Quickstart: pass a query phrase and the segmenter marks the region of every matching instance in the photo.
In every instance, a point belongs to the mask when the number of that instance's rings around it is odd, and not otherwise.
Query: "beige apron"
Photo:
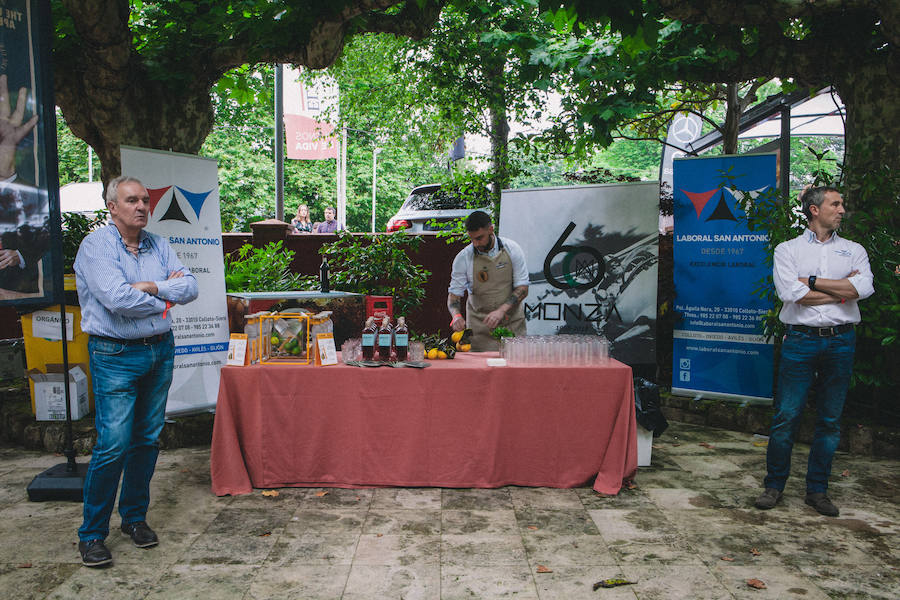
[[[474,253],[473,262],[473,292],[469,294],[467,302],[467,325],[473,330],[472,350],[478,352],[499,350],[499,342],[491,336],[491,331],[483,325],[483,319],[491,312],[507,301],[513,291],[513,266],[509,255],[497,237],[499,251],[495,257],[491,258],[484,254]],[[523,308],[521,302],[507,313],[499,325],[511,330],[518,336],[524,336],[526,332],[526,325]]]

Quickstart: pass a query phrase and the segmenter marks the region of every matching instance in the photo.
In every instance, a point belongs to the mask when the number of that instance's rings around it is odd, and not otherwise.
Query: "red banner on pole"
[[[292,114],[284,114],[287,146],[287,155],[288,159],[317,160],[337,158],[337,138],[333,133],[334,129],[331,124],[317,121],[309,117]]]

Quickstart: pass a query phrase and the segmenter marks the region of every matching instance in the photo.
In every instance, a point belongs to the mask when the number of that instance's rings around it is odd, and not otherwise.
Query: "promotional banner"
[[[655,364],[658,243],[658,183],[649,182],[514,190],[503,190],[501,203],[500,234],[518,242],[523,249],[530,274],[529,292],[524,307],[528,335],[577,334],[604,335],[610,342],[611,356],[629,365]]]
[[[191,270],[199,284],[199,297],[189,304],[176,306],[171,309],[172,325],[176,346],[175,368],[166,411],[168,415],[196,412],[215,407],[221,366],[226,362],[229,341],[216,161],[191,155],[127,147],[121,147],[122,173],[140,179],[147,188],[151,199],[151,215],[146,230],[166,238],[184,265]]]
[[[335,159],[337,155],[338,142],[332,125],[322,120],[325,115],[333,119],[337,118],[337,108],[339,93],[337,84],[330,80],[321,78],[313,86],[299,80],[299,71],[284,67],[283,102],[288,159],[312,160]]]
[[[762,336],[761,319],[772,307],[771,303],[753,294],[772,269],[765,262],[767,233],[747,230],[742,204],[775,189],[777,164],[775,154],[678,159],[674,160],[674,256],[675,310],[682,318],[675,326],[673,352],[673,393],[745,400],[768,400],[772,399],[773,345]]]
[[[54,291],[51,244],[51,231],[59,229],[58,186],[56,171],[55,114],[49,75],[49,42],[50,18],[45,6],[34,0],[5,0],[0,3],[0,113],[5,123],[0,129],[0,304],[47,304],[58,300]]]

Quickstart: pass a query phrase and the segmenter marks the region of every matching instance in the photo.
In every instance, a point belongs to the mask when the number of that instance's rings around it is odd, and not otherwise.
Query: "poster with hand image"
[[[56,166],[56,143],[55,114],[49,75],[49,15],[46,10],[48,4],[29,0],[4,0],[0,5],[1,16],[0,21],[0,304],[47,304],[55,299],[51,251],[51,223],[59,223],[58,184]]]

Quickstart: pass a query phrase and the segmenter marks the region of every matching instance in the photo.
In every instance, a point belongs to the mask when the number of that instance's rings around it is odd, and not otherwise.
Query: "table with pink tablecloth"
[[[250,493],[252,489],[303,486],[357,487],[376,486],[500,487],[505,485],[571,487],[589,484],[599,493],[616,494],[624,481],[634,476],[637,463],[636,427],[631,367],[613,360],[601,366],[486,366],[486,359],[497,353],[458,353],[455,359],[432,361],[428,369],[378,367],[283,365],[226,366],[222,369],[211,451],[212,491],[217,495]]]

